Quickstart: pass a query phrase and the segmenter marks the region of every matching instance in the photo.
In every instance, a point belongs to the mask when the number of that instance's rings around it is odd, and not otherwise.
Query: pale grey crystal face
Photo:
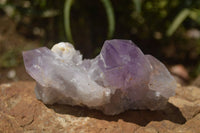
[[[36,97],[41,100],[46,104],[52,104],[57,103],[64,104],[85,106],[103,111],[105,114],[112,115],[118,114],[129,109],[144,109],[157,110],[165,108],[167,102],[169,97],[174,95],[176,86],[176,83],[174,79],[163,64],[151,55],[144,55],[140,49],[130,40],[121,40],[116,39],[112,40],[106,40],[100,53],[96,58],[92,59],[82,60],[82,56],[79,51],[76,51],[70,43],[60,43],[56,45],[50,50],[45,47],[29,51],[23,52],[23,55],[25,67],[28,73],[36,80],[37,84],[35,88]]]

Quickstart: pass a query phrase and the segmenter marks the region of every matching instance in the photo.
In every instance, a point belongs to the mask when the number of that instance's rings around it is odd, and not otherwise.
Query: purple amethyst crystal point
[[[145,94],[148,88],[142,84],[148,84],[151,70],[150,65],[148,61],[145,57],[141,50],[131,41],[129,40],[120,40],[115,39],[115,40],[106,40],[100,54],[101,59],[99,62],[100,69],[103,71],[105,80],[105,86],[112,88],[118,89],[122,89],[122,91],[126,91],[128,88],[130,97],[134,97],[131,99],[136,100],[141,99]]]
[[[50,50],[48,48],[45,47],[39,48],[38,49],[24,52],[23,51],[23,56],[25,64],[26,71],[32,76],[32,78],[39,82],[41,82],[41,84],[45,83],[46,82],[42,81],[46,79],[42,77],[49,75],[47,73],[47,71],[44,71],[46,70],[44,69],[48,67],[46,63],[44,62],[48,62],[48,61],[53,59],[53,55],[52,55]],[[44,60],[41,59],[44,58]]]
[[[100,54],[95,58],[90,60],[88,59],[82,60],[82,56],[79,51],[76,51],[72,45],[68,43],[61,43],[54,45],[51,50],[45,47],[29,51],[23,52],[23,55],[25,67],[28,73],[36,80],[37,84],[35,88],[36,97],[41,100],[46,104],[60,103],[63,104],[86,106],[100,110],[107,114],[111,115],[118,114],[129,109],[144,109],[157,110],[165,108],[168,98],[175,94],[176,83],[174,79],[170,74],[167,69],[162,63],[152,56],[143,54],[141,50],[130,40],[123,40],[116,39],[112,40],[106,40]]]
[[[150,89],[155,91],[157,94],[161,95],[166,98],[167,98],[175,94],[174,87],[176,86],[176,82],[167,69],[161,62],[154,57],[150,55],[145,55],[145,56],[149,61],[151,63],[152,69],[150,77],[149,86]]]

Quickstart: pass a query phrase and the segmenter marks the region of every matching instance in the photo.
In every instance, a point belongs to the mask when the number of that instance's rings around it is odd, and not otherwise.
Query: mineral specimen
[[[106,40],[99,55],[95,58],[90,60],[85,58],[83,61],[81,53],[75,50],[73,46],[69,43],[59,43],[53,46],[51,50],[45,47],[23,52],[23,56],[26,70],[37,82],[35,89],[36,97],[41,100],[46,104],[53,104],[55,103],[73,105],[85,106],[103,111],[105,114],[112,115],[118,114],[129,109],[142,109],[159,110],[165,108],[169,97],[174,95],[176,86],[176,83],[174,79],[163,64],[151,55],[144,55],[140,49],[130,40],[122,40],[115,39],[113,40]]]

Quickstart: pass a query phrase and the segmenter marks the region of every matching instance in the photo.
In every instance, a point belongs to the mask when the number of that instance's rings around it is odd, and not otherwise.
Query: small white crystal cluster
[[[57,103],[64,104],[85,106],[101,110],[106,114],[113,115],[118,114],[128,109],[148,109],[152,110],[163,109],[165,106],[169,97],[175,94],[176,82],[162,63],[150,55],[144,55],[139,48],[130,41],[124,40],[111,40],[105,42],[101,52],[96,58],[89,60],[87,59],[83,60],[80,52],[75,50],[72,44],[62,42],[53,46],[51,50],[44,47],[34,50],[23,52],[24,61],[27,72],[38,82],[35,88],[35,92],[38,99],[42,100],[46,104],[52,104]]]

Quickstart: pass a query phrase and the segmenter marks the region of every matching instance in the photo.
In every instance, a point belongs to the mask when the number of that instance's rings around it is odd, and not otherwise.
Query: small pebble
[[[7,73],[7,77],[10,79],[14,79],[16,76],[16,71],[12,69],[13,70],[11,70]]]

